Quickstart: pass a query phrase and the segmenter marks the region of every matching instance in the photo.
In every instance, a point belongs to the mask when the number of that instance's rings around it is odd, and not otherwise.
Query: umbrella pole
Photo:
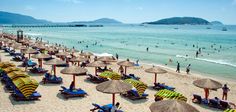
[[[54,75],[56,75],[56,65],[53,65],[54,69]]]
[[[79,62],[80,63],[78,60],[78,66],[80,66]]]
[[[97,67],[95,67],[95,74],[97,77]]]
[[[115,94],[113,92],[112,97],[112,103],[114,107],[115,104]]]
[[[126,65],[125,68],[125,74],[126,76],[127,69]]]
[[[75,89],[75,75],[73,75],[74,87]]]
[[[40,59],[40,65],[42,69],[42,67],[43,63],[42,65],[43,59]]]
[[[30,52],[29,54],[29,60],[30,58]]]
[[[157,74],[155,72],[155,79],[154,83],[156,83],[157,78]]]

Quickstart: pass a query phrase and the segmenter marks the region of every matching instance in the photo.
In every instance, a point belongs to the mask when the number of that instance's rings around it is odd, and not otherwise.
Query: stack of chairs
[[[155,101],[159,101],[160,100],[156,100],[157,99],[165,99],[163,98],[172,99],[179,100],[187,102],[187,98],[183,95],[180,93],[173,91],[165,89],[158,91],[155,95],[154,94],[155,98]]]
[[[23,71],[19,68],[16,68],[14,64],[7,62],[4,62],[0,63],[0,69],[2,76],[2,82],[5,83],[5,88],[9,90],[13,99],[17,101],[28,100],[38,100],[41,96],[36,90],[39,84],[35,79],[30,78],[30,76],[28,75]]]
[[[127,79],[123,81],[130,84],[136,89],[133,89],[127,92],[121,94],[121,95],[130,99],[133,100],[146,99],[148,95],[149,94],[144,93],[148,86],[146,86],[148,85],[140,81],[132,79]]]

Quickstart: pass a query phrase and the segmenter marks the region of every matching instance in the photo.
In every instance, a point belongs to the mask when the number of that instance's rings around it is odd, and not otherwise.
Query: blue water
[[[229,31],[221,31],[223,26],[195,26],[191,25],[173,26],[160,26],[162,25],[154,26],[124,25],[120,25],[118,26],[92,27],[64,27],[32,28],[21,28],[24,32],[24,33],[33,37],[42,37],[44,40],[49,41],[54,44],[55,42],[66,45],[69,47],[73,47],[73,46],[79,50],[90,51],[98,53],[102,53],[106,52],[114,54],[117,53],[119,54],[120,58],[130,58],[134,61],[138,59],[142,62],[153,64],[160,64],[165,65],[169,67],[176,67],[176,62],[179,61],[181,66],[181,70],[185,71],[186,66],[191,63],[191,71],[199,73],[203,75],[209,75],[218,77],[222,77],[236,80],[236,26],[225,26]],[[20,28],[4,28],[4,32],[10,32],[16,34],[16,30]],[[202,48],[202,53],[197,59],[195,56],[195,52],[200,48]],[[173,63],[168,63],[169,59],[173,59]],[[147,47],[149,47],[149,52],[145,52]],[[78,41],[82,41],[82,43],[78,43]],[[212,29],[205,29],[209,27]],[[97,45],[93,45],[96,43],[97,41]],[[213,48],[210,48],[212,44]],[[88,48],[85,46],[88,45]]]

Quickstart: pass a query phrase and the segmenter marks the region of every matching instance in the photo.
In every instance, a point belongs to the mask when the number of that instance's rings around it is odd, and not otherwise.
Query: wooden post
[[[113,92],[112,97],[112,103],[114,107],[115,105],[115,94]]]

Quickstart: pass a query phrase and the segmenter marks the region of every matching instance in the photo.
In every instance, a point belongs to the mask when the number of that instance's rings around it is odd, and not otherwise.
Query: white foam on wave
[[[27,35],[34,36],[39,36],[43,34],[38,33],[24,33]]]
[[[191,59],[189,58],[197,60],[202,61],[213,63],[218,64],[225,65],[233,67],[236,67],[236,64],[233,64],[228,62],[224,60],[216,60],[210,59],[200,58],[196,58],[188,57],[181,55],[176,55],[176,57],[180,58]]]

